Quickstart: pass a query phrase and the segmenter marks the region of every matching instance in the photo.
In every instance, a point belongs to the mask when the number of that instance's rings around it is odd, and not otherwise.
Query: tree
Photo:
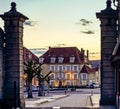
[[[48,85],[47,92],[49,94],[50,82],[50,76],[49,76],[45,79]]]
[[[41,72],[42,70],[41,66],[43,65],[41,64],[39,64],[36,68],[36,76],[38,80],[39,88],[38,92],[38,96],[43,96],[44,94],[44,82],[48,76],[53,72],[51,71],[44,76]]]
[[[35,70],[36,66],[36,65],[33,60],[29,60],[24,62],[25,68],[24,72],[26,73],[23,73],[27,75],[26,82],[27,80],[27,85],[26,83],[27,86],[28,98],[33,98],[32,93],[32,80],[33,78],[36,74]]]

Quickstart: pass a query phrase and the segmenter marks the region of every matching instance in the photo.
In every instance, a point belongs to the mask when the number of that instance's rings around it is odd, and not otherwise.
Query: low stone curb
[[[34,98],[31,99],[32,101],[35,102],[35,104],[33,103],[33,107],[34,105],[38,105],[56,100],[67,97],[67,96],[70,96],[66,94],[66,95],[55,95],[47,98],[43,98],[42,100],[40,97]],[[28,107],[29,106],[29,102],[26,107]],[[41,99],[41,102],[40,99]],[[38,103],[37,100],[38,100]],[[36,101],[35,100],[36,99]],[[29,99],[30,100],[30,99]],[[43,109],[44,109],[44,108]]]
[[[100,95],[97,94],[95,95],[96,94],[90,96],[93,108],[94,107],[99,107],[99,105]]]
[[[91,108],[81,107],[61,107],[59,108],[55,107],[57,108],[51,107],[43,107],[39,108],[25,108],[28,109],[100,109],[98,108],[93,108],[95,107]]]

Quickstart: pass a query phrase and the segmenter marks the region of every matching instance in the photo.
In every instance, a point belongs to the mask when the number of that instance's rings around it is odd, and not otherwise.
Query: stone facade
[[[101,96],[100,103],[101,109],[107,109],[107,106],[112,109],[114,109],[116,104],[116,79],[114,69],[112,65],[111,60],[112,54],[115,47],[117,40],[116,42],[117,34],[117,17],[118,19],[117,11],[112,9],[111,6],[111,1],[109,0],[106,1],[107,5],[106,9],[102,10],[101,12],[96,14],[97,16],[97,18],[99,18],[101,22],[101,53]]]
[[[95,81],[95,78],[97,70],[93,70],[92,66],[91,65],[91,61],[89,59],[88,55],[88,51],[86,52],[86,56],[83,49],[81,49],[81,52],[78,48],[74,47],[56,47],[52,48],[50,47],[48,51],[47,51],[39,58],[39,62],[42,63],[42,67],[43,67],[42,73],[44,74],[50,71],[52,71],[50,81],[50,85],[53,87],[59,87],[61,83],[62,86],[74,86],[79,87],[84,86],[84,87],[89,84],[89,79],[92,79],[92,82]],[[89,70],[83,70],[82,75],[81,73],[81,69],[82,69],[85,64]],[[84,78],[84,74],[86,77],[87,78]],[[92,74],[94,75],[89,75]],[[86,72],[86,75],[85,74]]]
[[[4,33],[2,29],[0,27],[0,100],[2,100],[2,96],[3,92],[2,91],[3,85],[3,81],[4,77],[3,79],[4,75],[4,69],[3,71],[4,67],[4,58],[3,54],[4,48],[3,49],[4,43]]]
[[[0,15],[0,17],[4,20],[5,38],[5,53],[4,51],[5,59],[5,65],[4,72],[5,72],[3,84],[3,91],[4,93],[2,95],[4,104],[4,108],[6,109],[10,109],[14,107],[14,108],[18,107],[22,109],[26,108],[25,107],[25,103],[23,91],[23,22],[28,18],[22,14],[18,12],[17,13],[16,7],[16,3],[12,2],[11,5],[11,10],[7,12],[6,12],[2,15]]]

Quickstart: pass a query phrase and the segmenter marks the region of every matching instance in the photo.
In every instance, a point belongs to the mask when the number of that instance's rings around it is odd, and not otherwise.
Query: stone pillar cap
[[[4,18],[6,17],[10,18],[8,17],[23,17],[25,20],[29,18],[27,17],[21,13],[16,10],[16,4],[17,3],[13,2],[11,4],[11,10],[7,12],[6,12],[2,15],[0,15],[0,17]]]

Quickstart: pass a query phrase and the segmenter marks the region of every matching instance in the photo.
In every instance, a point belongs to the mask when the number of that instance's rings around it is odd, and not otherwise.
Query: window
[[[63,71],[63,66],[61,65],[58,66],[58,71]]]
[[[85,63],[87,63],[88,59],[89,58],[85,57]]]
[[[66,79],[70,79],[70,74],[66,74]]]
[[[58,57],[58,63],[63,63],[64,58],[62,57]]]
[[[78,71],[78,65],[73,65],[72,68],[73,71]]]
[[[78,79],[78,74],[74,74],[74,79]]]
[[[51,57],[50,60],[51,63],[55,63],[56,58],[55,57]]]
[[[54,65],[50,65],[50,71],[55,71],[55,66]]]
[[[82,73],[81,76],[82,81],[83,80],[87,80],[87,73]]]
[[[62,80],[63,76],[64,75],[60,72],[58,72],[58,79],[61,80]]]
[[[39,58],[39,63],[43,63],[44,59],[45,58]]]
[[[71,66],[70,65],[66,65],[65,68],[65,70],[71,70]]]
[[[71,57],[70,58],[70,63],[74,63],[75,61],[75,57],[73,56]]]
[[[55,74],[53,72],[50,76],[50,79],[55,79]]]
[[[70,81],[66,81],[67,86],[69,86],[70,85]]]
[[[50,81],[50,85],[53,87],[54,87],[55,81]]]
[[[29,51],[28,58],[31,59],[32,59],[32,55]]]
[[[75,85],[73,80],[72,82],[71,80],[71,86],[74,86]]]

